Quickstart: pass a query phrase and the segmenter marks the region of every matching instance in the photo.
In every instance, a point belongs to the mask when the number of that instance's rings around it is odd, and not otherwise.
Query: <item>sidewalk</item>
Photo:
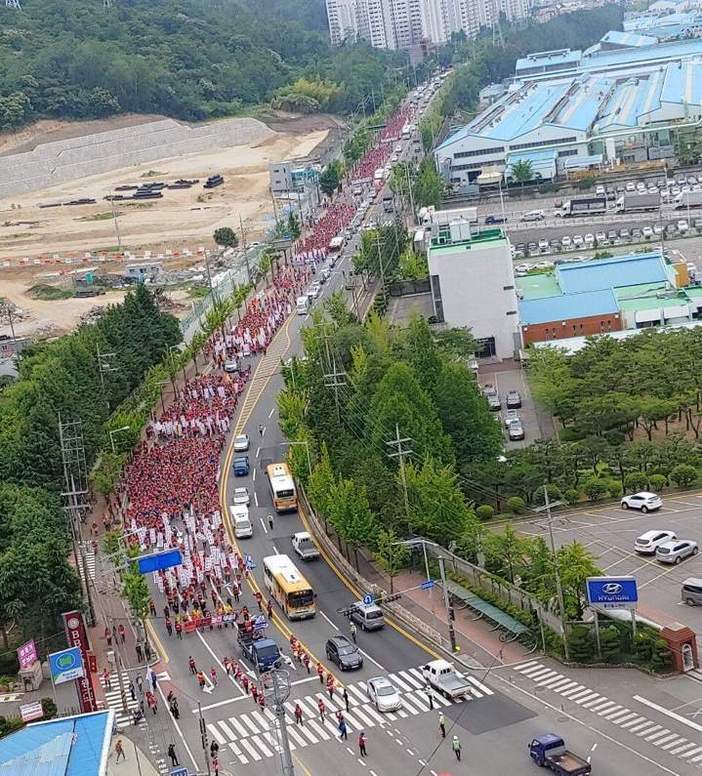
[[[112,738],[107,764],[107,776],[160,776],[159,771],[155,768],[142,750],[132,741],[124,735],[117,735]],[[120,758],[119,762],[115,761],[117,757],[115,750],[117,740],[122,742],[125,758]]]

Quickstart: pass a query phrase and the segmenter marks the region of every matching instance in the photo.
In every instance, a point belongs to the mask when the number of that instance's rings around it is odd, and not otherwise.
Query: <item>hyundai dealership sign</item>
[[[595,607],[607,609],[636,608],[638,600],[638,595],[636,579],[631,576],[614,577],[604,576],[602,577],[589,577],[586,581],[587,598],[590,605]]]

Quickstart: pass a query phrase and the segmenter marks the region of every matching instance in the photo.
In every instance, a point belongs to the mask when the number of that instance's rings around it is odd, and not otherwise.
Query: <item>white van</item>
[[[230,512],[234,526],[235,538],[250,538],[253,534],[253,525],[250,518],[248,506],[240,505],[231,505]]]
[[[298,315],[304,315],[308,314],[310,307],[310,300],[308,295],[304,295],[297,298],[296,305]]]

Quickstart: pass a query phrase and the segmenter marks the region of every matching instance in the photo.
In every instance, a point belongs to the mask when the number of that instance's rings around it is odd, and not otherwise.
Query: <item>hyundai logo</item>
[[[620,594],[623,590],[622,584],[614,582],[610,582],[612,583],[607,583],[602,586],[602,593],[609,595],[615,595]]]

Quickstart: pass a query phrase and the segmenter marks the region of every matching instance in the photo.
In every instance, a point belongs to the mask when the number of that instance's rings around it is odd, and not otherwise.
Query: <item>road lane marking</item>
[[[273,415],[277,407],[273,406],[269,413],[268,418],[270,419]]]
[[[260,515],[259,518],[259,520],[261,524],[262,529],[264,533],[265,534],[269,533],[268,532],[267,528],[263,519]],[[258,505],[259,504],[255,505],[258,506]]]
[[[684,717],[641,696],[635,695],[633,699],[685,725],[699,732],[702,732],[702,726]]]

